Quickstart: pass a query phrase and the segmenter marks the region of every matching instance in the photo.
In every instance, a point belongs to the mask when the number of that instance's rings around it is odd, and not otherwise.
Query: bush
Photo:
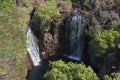
[[[120,18],[118,19],[113,21],[111,26],[114,30],[119,31],[120,31]]]
[[[106,75],[104,76],[104,80],[120,80],[120,73],[119,72],[115,73],[116,72],[109,74],[111,75]]]
[[[47,32],[50,28],[50,24],[48,23],[52,22],[52,21],[57,19],[60,15],[59,10],[57,8],[57,4],[56,0],[50,0],[46,1],[46,5],[45,3],[42,7],[39,7],[35,13],[35,16],[39,18],[41,22],[39,23],[41,23],[42,31],[45,32],[43,31]]]
[[[11,13],[15,11],[16,9],[16,4],[15,0],[8,0],[10,1],[6,0],[2,0],[0,3],[0,10],[6,13]]]
[[[95,36],[95,37],[90,43],[92,46],[93,50],[94,50],[96,55],[98,56],[102,56],[113,50],[115,47],[115,42],[119,37],[120,35],[118,31],[115,31],[112,29],[108,30],[106,30],[102,32],[98,32]]]
[[[94,72],[90,66],[88,67],[87,67],[82,63],[83,64],[78,64],[70,62],[68,63],[64,63],[63,61],[59,60],[58,61],[50,62],[51,68],[51,70],[46,73],[45,74],[44,76],[46,80],[49,80],[47,79],[52,80],[99,80],[99,79]]]
[[[101,31],[102,31],[101,26],[100,25],[96,25],[93,27],[94,26],[90,26],[88,30],[84,31],[87,33],[85,34],[92,38],[94,38],[97,33]]]
[[[35,16],[38,16],[41,20],[46,22],[47,21],[54,19],[57,19],[60,15],[59,10],[57,8],[57,2],[54,0],[50,0],[45,2],[47,3],[41,7],[40,6],[36,12],[35,11]]]

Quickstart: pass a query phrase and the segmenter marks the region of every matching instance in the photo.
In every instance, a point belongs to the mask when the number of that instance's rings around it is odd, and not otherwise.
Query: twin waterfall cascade
[[[64,58],[64,56],[67,60],[71,60],[81,62],[82,60],[82,56],[85,44],[84,29],[85,31],[84,20],[84,16],[78,11],[76,10],[72,12],[72,16],[69,16],[64,22],[64,26],[61,26],[59,37],[60,45],[60,50],[61,48],[60,52],[61,54],[57,56],[58,60],[60,58]],[[40,53],[41,52],[41,55],[43,51],[40,51],[39,52],[39,46],[42,46],[40,45],[39,45],[37,37],[34,35],[34,31],[33,31],[31,26],[33,26],[31,21],[28,27],[27,36],[27,41],[26,41],[28,45],[27,48],[28,54],[33,64],[33,68],[32,69],[28,74],[28,79],[26,80],[42,80],[44,79],[40,79],[46,71],[47,70],[49,69],[49,60],[55,60],[56,58],[56,57],[54,58],[52,57],[45,60],[41,60],[43,59],[42,55],[41,56],[42,58],[40,58]],[[56,47],[53,45],[51,46],[51,44],[51,43],[46,44],[49,45],[52,47]],[[58,34],[57,32],[56,34]],[[49,37],[48,35],[47,37]],[[62,54],[63,53],[65,54]]]
[[[27,48],[28,46],[27,50],[32,61],[34,66],[39,66],[40,64],[41,58],[40,60],[39,51],[38,40],[37,39],[33,33],[32,29],[30,28],[32,27],[28,27],[27,36],[27,44],[28,44]]]
[[[84,17],[79,13],[81,12],[75,11],[74,10],[73,15],[69,21],[68,21],[66,29],[66,45],[67,43],[66,47],[68,51],[68,55],[64,55],[67,57],[74,60],[81,61],[83,51],[84,47],[84,28],[85,30],[84,21]]]
[[[68,58],[73,60],[80,61],[82,60],[82,52],[83,54],[85,40],[84,39],[84,28],[85,30],[84,22],[84,18],[79,11],[75,10],[72,14],[72,16],[68,19],[67,24],[64,31],[65,31],[65,35],[62,36],[64,36],[65,46],[64,46],[66,50],[65,54],[66,53],[68,53],[63,55]],[[38,43],[38,41],[31,28],[31,26],[28,27],[27,36],[27,42],[28,46],[27,50],[32,61],[34,66],[39,66],[41,61],[40,56],[39,52],[40,54]]]

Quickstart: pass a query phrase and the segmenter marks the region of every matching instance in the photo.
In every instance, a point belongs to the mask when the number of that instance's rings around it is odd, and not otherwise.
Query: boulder
[[[56,35],[53,35],[49,33],[44,33],[43,36],[43,40],[42,41],[43,45],[42,52],[41,54],[45,56],[43,57],[46,58],[47,56],[47,54],[51,56],[55,54],[58,47],[58,39]]]

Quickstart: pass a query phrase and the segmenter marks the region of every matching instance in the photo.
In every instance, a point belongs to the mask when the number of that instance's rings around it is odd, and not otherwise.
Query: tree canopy
[[[91,67],[89,65],[88,67],[84,64],[83,63],[79,64],[71,62],[67,63],[66,63],[61,60],[57,60],[59,61],[50,62],[51,68],[48,72],[44,75],[45,79],[54,80],[99,80],[99,79]]]
[[[117,31],[115,31],[112,29],[108,30],[106,30],[102,32],[98,32],[95,36],[95,37],[90,43],[94,49],[96,55],[98,56],[102,56],[112,51],[115,47],[115,42],[120,36],[119,32]]]

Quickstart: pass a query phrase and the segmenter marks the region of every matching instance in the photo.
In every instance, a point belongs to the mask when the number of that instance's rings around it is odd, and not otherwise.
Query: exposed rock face
[[[43,48],[42,52],[43,51],[50,56],[54,55],[55,54],[58,47],[58,39],[56,35],[52,35],[49,33],[43,33],[43,37],[42,44],[43,42],[43,46],[42,50]]]
[[[32,61],[30,59],[29,54],[26,59],[27,67],[28,70],[32,70],[33,65],[32,67]]]
[[[48,56],[48,52],[47,54],[44,50],[43,53],[42,51],[40,55],[42,59],[47,59],[49,55]]]
[[[67,15],[68,17],[68,13],[70,13],[72,8],[72,3],[68,1],[60,0],[62,1],[58,1],[57,6],[57,7],[59,10],[61,14],[60,18],[59,18],[53,22],[50,21],[50,30],[47,31],[39,34],[39,36],[38,36],[41,47],[40,46],[41,51],[40,54],[42,59],[46,59],[50,56],[52,56],[58,53],[60,48],[59,37],[63,35],[59,35],[60,30],[62,27],[63,25],[65,28],[64,20],[65,22]],[[33,22],[35,20],[34,18]],[[37,22],[36,20],[35,22]]]

